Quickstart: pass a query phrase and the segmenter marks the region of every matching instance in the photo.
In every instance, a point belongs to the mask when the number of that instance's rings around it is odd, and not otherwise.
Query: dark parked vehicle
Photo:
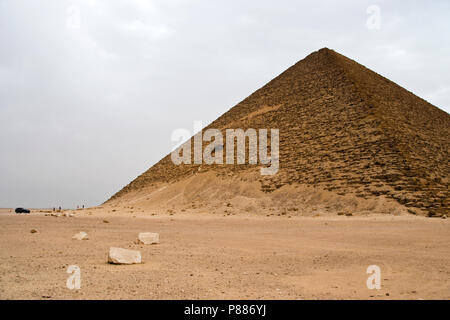
[[[16,207],[15,212],[19,214],[22,213],[24,213],[29,214],[30,212],[30,210],[29,209],[21,208],[17,208]]]

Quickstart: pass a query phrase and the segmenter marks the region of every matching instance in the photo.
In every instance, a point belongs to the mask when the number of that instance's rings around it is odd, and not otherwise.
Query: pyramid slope
[[[275,176],[262,176],[258,179],[262,191],[269,193],[285,185],[295,184],[310,185],[342,195],[352,194],[365,200],[383,195],[409,207],[411,212],[441,215],[449,211],[449,179],[450,115],[421,99],[392,82],[359,64],[331,50],[324,48],[306,57],[245,99],[213,122],[206,128],[217,128],[223,130],[229,128],[278,128],[280,132],[280,170]],[[141,191],[155,183],[180,181],[202,172],[213,171],[217,177],[238,176],[246,172],[257,171],[258,165],[185,165],[175,166],[168,155],[112,197],[110,201],[119,199],[125,195]]]

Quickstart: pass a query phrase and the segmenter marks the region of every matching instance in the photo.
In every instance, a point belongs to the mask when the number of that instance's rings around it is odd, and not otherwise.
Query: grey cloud
[[[191,130],[193,121],[200,120],[207,124],[268,81],[311,52],[326,46],[352,58],[410,90],[446,111],[450,112],[450,47],[448,43],[450,3],[446,0],[427,3],[420,1],[284,1],[174,1],[102,1],[98,0],[70,1],[49,1],[0,0],[0,206],[8,207],[20,205],[34,207],[90,205],[99,204],[157,161],[171,150],[170,133],[181,126]],[[367,6],[377,4],[381,10],[381,30],[370,30],[366,28]],[[79,9],[79,28],[70,28],[71,5]]]

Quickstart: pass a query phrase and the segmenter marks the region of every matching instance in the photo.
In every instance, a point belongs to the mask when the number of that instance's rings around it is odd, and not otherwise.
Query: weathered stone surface
[[[146,232],[144,233],[139,233],[138,238],[138,242],[141,244],[155,244],[159,243],[159,234],[157,233]]]
[[[89,238],[87,233],[82,231],[78,233],[73,236],[72,239],[81,240],[88,240]]]
[[[442,216],[450,211],[450,115],[365,67],[331,50],[324,48],[300,61],[232,108],[204,129],[220,129],[223,136],[228,128],[258,129],[277,128],[280,134],[279,152],[280,170],[276,175],[260,176],[261,191],[269,194],[285,185],[304,184],[334,192],[339,195],[356,195],[364,199],[378,199],[383,195],[388,199],[393,199],[422,215],[431,212],[431,216]],[[194,163],[179,166],[174,164],[169,154],[111,198],[111,203],[117,199],[125,203],[153,184],[190,178],[198,173],[212,171],[219,182],[222,176],[240,179],[259,167],[246,161],[243,165],[198,165]],[[204,189],[200,188],[191,190],[190,198],[200,197]],[[226,139],[221,149],[227,150]],[[248,143],[244,154],[249,155]]]
[[[142,262],[141,254],[140,251],[126,249],[114,247],[111,247],[109,251],[108,259],[108,263],[115,264],[138,264]]]

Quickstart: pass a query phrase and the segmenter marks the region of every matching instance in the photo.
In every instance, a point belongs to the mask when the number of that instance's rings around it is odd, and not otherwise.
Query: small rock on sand
[[[141,254],[140,251],[126,249],[114,247],[111,247],[109,251],[108,259],[108,263],[115,264],[138,264],[142,262]]]
[[[157,233],[146,232],[144,233],[139,233],[138,236],[138,242],[141,244],[158,244],[159,242],[159,234]]]
[[[31,228],[30,233],[37,233],[37,230],[36,229],[32,229]]]
[[[73,236],[72,239],[81,240],[88,240],[89,238],[87,233],[82,231],[78,233]]]

